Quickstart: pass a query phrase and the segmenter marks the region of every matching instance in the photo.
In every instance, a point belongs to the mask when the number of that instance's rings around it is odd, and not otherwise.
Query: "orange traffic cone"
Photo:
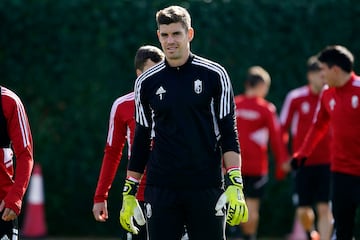
[[[27,199],[27,203],[24,215],[24,219],[22,231],[22,236],[30,238],[38,238],[45,237],[47,233],[47,229],[45,220],[44,201],[43,180],[42,175],[41,168],[39,164],[35,164],[29,185],[29,190]]]

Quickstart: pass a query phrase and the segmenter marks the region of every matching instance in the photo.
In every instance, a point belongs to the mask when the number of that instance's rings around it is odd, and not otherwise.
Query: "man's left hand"
[[[248,222],[248,210],[242,189],[243,189],[242,178],[239,169],[235,169],[228,172],[227,177],[228,186],[226,190],[220,197],[215,207],[215,211],[219,211],[225,207],[228,202],[228,206],[226,218],[227,223],[231,226],[237,225],[243,222]]]

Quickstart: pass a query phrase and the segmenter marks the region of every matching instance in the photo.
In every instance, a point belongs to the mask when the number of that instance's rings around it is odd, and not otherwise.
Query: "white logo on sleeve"
[[[358,106],[359,104],[359,101],[358,96],[354,95],[353,97],[352,95],[351,102],[352,106],[355,110]]]
[[[329,104],[331,111],[333,111],[336,104],[335,100],[332,98],[329,103]]]
[[[158,95],[161,101],[163,98],[163,94],[166,93],[166,90],[161,86],[157,89],[156,94],[157,95]]]
[[[195,81],[194,82],[194,89],[195,93],[200,94],[202,91],[202,81],[198,79]]]

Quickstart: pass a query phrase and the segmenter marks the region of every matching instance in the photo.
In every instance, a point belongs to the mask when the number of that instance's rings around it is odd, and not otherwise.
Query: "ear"
[[[136,69],[136,74],[138,78],[141,74],[142,72],[140,69]]]
[[[339,66],[335,65],[333,65],[330,69],[332,73],[338,75],[340,72],[341,74],[341,68]]]
[[[191,26],[188,30],[188,41],[191,42],[193,40],[194,36],[194,30]]]
[[[160,41],[160,33],[159,28],[156,33],[157,33],[157,36]]]

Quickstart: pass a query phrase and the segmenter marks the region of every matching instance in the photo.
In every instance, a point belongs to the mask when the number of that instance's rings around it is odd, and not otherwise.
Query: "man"
[[[194,30],[191,26],[191,18],[186,9],[178,6],[171,6],[157,12],[156,17],[158,29],[157,34],[165,55],[165,61],[140,76],[135,83],[136,128],[133,146],[123,193],[123,204],[120,216],[121,225],[130,232],[134,232],[133,220],[145,222],[134,197],[138,182],[146,166],[147,172],[147,183],[145,192],[146,212],[148,228],[148,236],[150,240],[159,240],[180,239],[185,224],[190,239],[199,240],[225,240],[225,206],[228,202],[227,222],[232,225],[247,221],[248,211],[243,196],[240,168],[241,160],[239,152],[239,144],[236,132],[232,86],[226,70],[218,64],[190,53],[190,43],[194,36]],[[222,189],[222,159],[227,170],[227,188],[225,193]]]
[[[108,197],[108,193],[110,189],[120,162],[125,141],[127,141],[129,152],[131,147],[134,134],[135,126],[134,111],[135,107],[134,100],[134,93],[132,92],[116,99],[113,104],[110,115],[108,135],[103,158],[102,165],[94,198],[93,213],[95,219],[100,222],[105,222],[108,218],[107,201]],[[154,46],[145,45],[139,48],[136,53],[134,63],[137,76],[164,59],[164,54],[160,49]],[[145,177],[143,177],[140,184],[140,188],[137,194],[137,198],[143,206],[144,197]],[[132,236],[133,240],[146,240],[146,229],[143,227],[139,232],[139,234]]]
[[[305,161],[322,138],[326,135],[330,126],[332,133],[332,137],[330,150],[331,152],[332,209],[335,222],[336,235],[337,239],[346,240],[352,239],[354,233],[355,215],[360,203],[360,127],[359,123],[360,115],[360,79],[353,71],[354,58],[351,52],[343,46],[337,45],[325,47],[318,55],[321,71],[326,81],[327,85],[321,94],[313,123],[303,143],[298,151],[294,153],[294,158],[299,160]]]
[[[265,100],[267,94],[271,83],[271,78],[267,71],[259,66],[254,66],[249,68],[245,83],[245,93],[240,95],[235,96],[236,115],[238,134],[242,149],[242,170],[245,189],[245,197],[249,212],[249,222],[241,224],[243,236],[244,240],[252,240],[256,239],[259,220],[259,213],[260,205],[268,180],[269,163],[268,154],[268,146],[269,142],[276,161],[276,178],[280,180],[284,178],[286,173],[289,169],[287,152],[285,145],[282,141],[281,128],[276,112],[275,106],[271,103]]]
[[[18,239],[18,233],[17,216],[21,213],[22,201],[29,182],[33,165],[33,149],[32,136],[26,112],[20,98],[12,91],[0,85],[1,92],[0,99],[0,188],[0,239]],[[17,158],[14,163],[13,152]]]
[[[330,239],[332,228],[332,216],[329,204],[330,198],[330,131],[328,131],[325,136],[311,153],[303,167],[297,169],[295,177],[296,193],[298,198],[296,215],[307,235],[308,239],[311,239],[311,234],[315,234],[314,230],[315,226],[315,214],[312,207],[316,207],[317,217],[317,229],[320,235],[321,239]],[[287,136],[285,140],[288,144],[288,131],[291,130],[292,151],[294,152],[298,150],[312,124],[313,119],[320,93],[325,83],[320,68],[320,64],[315,56],[308,58],[307,67],[307,76],[308,84],[290,91],[286,97],[281,112],[280,119],[283,129]],[[294,161],[294,167],[301,164]]]

